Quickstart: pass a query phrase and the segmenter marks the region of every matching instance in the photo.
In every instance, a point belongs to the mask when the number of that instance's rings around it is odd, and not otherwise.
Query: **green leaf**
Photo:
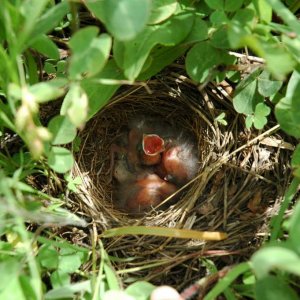
[[[117,66],[114,60],[110,60],[101,72],[95,78],[83,80],[81,83],[81,86],[85,91],[88,97],[89,104],[88,119],[94,115],[103,107],[116,91],[119,87],[121,85],[117,83],[110,85],[102,84],[96,81],[97,79],[108,78],[117,80],[118,79],[124,79],[120,70]]]
[[[44,9],[47,4],[48,0],[24,0],[21,5],[20,10],[23,14],[24,18],[24,22],[22,25],[22,30],[19,32],[18,41],[20,48],[25,44],[32,34],[36,25],[36,22],[42,13]]]
[[[57,60],[59,59],[59,53],[58,48],[56,45],[48,36],[44,35],[40,35],[40,36],[35,39],[35,40],[31,45],[31,47],[39,52],[44,55],[50,58]]]
[[[35,40],[36,39],[42,34],[48,33],[50,30],[54,29],[69,11],[69,5],[68,1],[63,1],[49,9],[42,15],[35,25],[33,31],[27,44],[26,47],[30,46]],[[33,6],[33,10],[35,9]]]
[[[53,272],[50,277],[51,283],[52,286],[54,290],[58,289],[62,287],[67,286],[70,284],[70,276],[68,273],[60,271],[61,270],[57,270]],[[56,298],[48,298],[51,299],[61,299],[62,294],[60,297]]]
[[[55,299],[61,299],[74,298],[76,293],[76,297],[81,294],[83,300],[83,294],[87,292],[87,293],[91,293],[91,281],[89,280],[85,280],[87,281],[83,281],[73,284],[67,284],[64,286],[60,285],[60,286],[56,285],[56,288],[55,288],[51,290],[46,293],[45,298],[46,300]],[[52,278],[54,276],[51,276],[51,280]]]
[[[300,230],[300,202],[298,202],[294,208],[293,211],[293,213],[290,219],[290,222],[289,227],[290,225],[289,232],[289,238],[295,250],[297,251],[298,255],[300,255],[300,246],[299,242]],[[295,154],[297,150],[297,158],[299,163],[298,166],[299,169],[300,161],[300,150],[299,144],[298,146],[295,152],[294,151],[293,158],[295,162]]]
[[[257,94],[257,82],[256,78],[261,71],[259,68],[258,68],[241,81],[236,88],[234,97],[233,98],[233,104],[236,111],[240,113],[248,114],[252,114],[257,103],[262,101],[262,97],[258,95]]]
[[[72,153],[67,149],[66,148],[58,147],[57,148],[56,146],[51,148],[50,152],[48,155],[48,163],[51,168],[55,171],[59,173],[64,173],[68,171],[72,168],[74,161]]]
[[[261,21],[265,22],[267,24],[271,22],[272,18],[272,7],[268,4],[267,0],[254,0],[252,1]]]
[[[254,121],[254,116],[252,115],[248,115],[245,120],[246,129],[247,127],[248,129],[251,128],[252,125]]]
[[[257,81],[255,80],[254,80],[238,93],[234,95],[233,102],[234,107],[237,112],[246,114],[250,114],[254,112],[254,107],[255,107],[254,103],[256,94]]]
[[[155,288],[155,286],[150,283],[144,281],[140,281],[132,284],[125,289],[126,293],[132,296],[136,300],[148,300],[152,292]]]
[[[224,8],[224,0],[205,0],[206,4],[211,8],[217,10],[223,10]]]
[[[72,51],[72,55],[70,60],[69,71],[70,77],[74,79],[78,79],[83,75],[87,76],[91,76],[99,72],[104,66],[108,58],[110,51],[112,42],[111,37],[107,34],[102,34],[97,38],[98,28],[90,26],[82,29],[76,32],[72,37],[69,44]]]
[[[45,268],[49,270],[56,269],[58,266],[58,254],[56,250],[52,248],[45,246],[47,247],[43,246],[39,251],[37,258],[40,264]]]
[[[145,27],[150,15],[151,4],[151,0],[87,0],[86,3],[87,7],[104,23],[108,30],[117,40],[122,41],[127,41],[132,39],[136,37]]]
[[[224,49],[229,49],[230,47],[229,41],[228,38],[228,26],[226,25],[222,26],[220,26],[213,34],[211,38],[211,45],[212,45],[217,48]]]
[[[224,11],[221,11],[217,10],[213,12],[210,16],[210,20],[213,24],[215,26],[219,26],[225,23],[226,24],[228,23],[228,19],[227,16]]]
[[[197,42],[202,41],[208,38],[208,26],[206,22],[207,21],[202,20],[202,19],[200,16],[196,15],[194,21],[194,23],[190,32],[184,41],[184,43],[193,43]],[[180,46],[182,45],[177,45]]]
[[[251,127],[252,123],[253,123],[256,129],[261,129],[267,124],[267,120],[266,116],[267,116],[270,114],[271,110],[268,106],[263,103],[258,103],[255,108],[255,111],[253,116],[248,116],[246,119],[246,127],[249,128]]]
[[[244,0],[225,0],[225,4],[224,9],[225,11],[232,12],[238,10],[243,4]]]
[[[65,97],[63,103],[61,107],[61,115],[68,116],[68,117],[72,124],[78,127],[82,126],[87,119],[88,111],[88,99],[86,94],[84,90],[77,84],[73,84],[68,92]]]
[[[271,79],[271,74],[266,70],[264,70],[258,77],[258,91],[261,95],[265,97],[269,97],[277,93],[281,87],[282,85],[282,81],[274,80]]]
[[[59,78],[61,79],[55,79],[45,82],[41,82],[36,84],[29,87],[29,91],[33,96],[38,103],[42,103],[47,102],[51,100],[54,100],[61,96],[65,93],[65,87],[67,83],[67,80],[63,79]]]
[[[224,278],[220,279],[216,285],[212,288],[210,292],[209,291],[203,299],[206,300],[212,300],[216,299],[218,295],[219,295],[229,287],[229,286],[236,278],[250,269],[250,267],[249,263],[242,263],[234,267],[226,274]]]
[[[66,144],[72,141],[76,136],[76,127],[71,123],[69,119],[63,116],[55,116],[55,117],[51,119],[48,125],[48,130],[52,133],[53,137],[52,141],[51,141],[53,145]]]
[[[299,143],[293,153],[291,161],[291,166],[294,168],[300,167],[300,145]]]
[[[186,59],[186,67],[188,75],[193,79],[199,82],[204,82],[208,77],[211,73],[213,68],[222,63],[222,59],[221,52],[217,49],[212,46],[208,41],[204,41],[198,43],[193,47],[191,49],[188,53]]]
[[[263,58],[267,59],[266,60],[268,70],[278,79],[281,80],[285,79],[286,75],[293,71],[296,65],[296,62],[292,56],[287,50],[284,45],[280,43],[268,42],[262,42],[263,50],[264,48],[264,53]]]
[[[282,299],[297,300],[298,298],[296,292],[292,289],[290,287],[284,280],[274,276],[268,276],[266,277],[258,280],[255,285],[255,299],[260,300],[269,300]]]
[[[152,3],[151,13],[150,18],[148,22],[148,24],[156,24],[161,22],[167,19],[176,11],[177,5],[177,0],[153,0]]]
[[[62,273],[72,273],[78,270],[81,265],[81,260],[80,256],[76,253],[72,253],[74,254],[62,255],[59,256],[58,270]]]
[[[298,138],[300,137],[300,109],[299,111],[300,103],[300,72],[297,70],[295,70],[292,75],[288,84],[287,88],[286,97],[280,100],[275,107],[275,115],[281,128],[289,134]]]
[[[159,44],[167,46],[174,46],[184,40],[189,33],[193,25],[194,15],[190,13],[185,13],[179,15],[173,16],[160,25],[149,26],[133,40],[129,42],[115,42],[113,51],[114,53],[114,57],[119,67],[123,69],[126,77],[131,81],[137,78],[141,71],[153,47]]]
[[[105,263],[104,264],[104,271],[108,285],[109,289],[112,290],[119,290],[120,288],[120,286],[118,278],[115,272],[112,268],[112,267]]]
[[[268,106],[263,103],[258,103],[255,108],[255,115],[260,116],[268,116],[270,114],[271,110]]]
[[[251,261],[252,262],[254,271],[258,279],[268,276],[269,272],[275,269],[283,271],[289,272],[295,275],[300,276],[300,258],[295,252],[290,249],[277,245],[279,246],[271,246],[263,248],[259,250],[252,256]]]
[[[179,57],[183,55],[189,47],[189,46],[185,44],[186,45],[180,45],[172,47],[158,46],[159,47],[153,49],[150,55],[151,61],[150,65],[139,75],[137,79],[140,80],[146,80],[155,75],[165,67],[169,65],[173,62]]]

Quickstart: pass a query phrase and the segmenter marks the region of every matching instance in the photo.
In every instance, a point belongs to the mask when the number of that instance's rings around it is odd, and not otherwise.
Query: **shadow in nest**
[[[226,231],[229,236],[225,241],[213,242],[174,239],[151,236],[127,236],[111,238],[103,240],[106,249],[110,255],[120,258],[132,258],[128,260],[120,260],[114,263],[116,270],[129,270],[123,272],[124,282],[133,278],[149,280],[156,284],[169,284],[181,289],[202,276],[206,269],[201,258],[209,257],[220,267],[237,263],[248,258],[268,234],[267,223],[271,216],[276,213],[290,176],[288,163],[293,145],[283,140],[283,134],[271,128],[267,134],[245,129],[243,117],[238,115],[232,108],[230,96],[220,88],[210,83],[202,92],[186,77],[178,74],[181,70],[175,69],[164,76],[155,78],[147,83],[151,93],[139,86],[124,88],[89,122],[81,133],[82,147],[76,158],[73,176],[80,176],[83,182],[74,198],[82,214],[92,218],[92,224],[99,234],[106,229],[119,226],[142,225],[187,228],[196,230],[219,231]],[[197,139],[199,166],[198,174],[186,188],[178,201],[167,206],[164,210],[158,207],[137,218],[120,211],[114,205],[114,182],[109,182],[110,148],[123,128],[132,117],[141,114],[154,115],[181,126]],[[216,121],[216,117],[224,112],[226,114],[227,126]]]

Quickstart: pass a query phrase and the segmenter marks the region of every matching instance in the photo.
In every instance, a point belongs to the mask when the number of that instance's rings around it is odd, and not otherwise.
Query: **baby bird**
[[[149,210],[159,204],[165,199],[171,195],[176,192],[177,188],[175,185],[162,179],[156,174],[144,172],[139,174],[136,180],[122,183],[118,191],[118,195],[120,200],[119,207],[127,212],[134,214],[139,214]]]
[[[186,135],[185,133],[181,132],[178,136],[170,137],[164,140],[164,151],[162,152],[162,156],[160,164],[156,168],[156,173],[162,178],[178,186],[182,186],[188,182],[196,176],[198,168],[198,161],[196,147],[195,143],[190,139],[185,137]]]
[[[168,147],[163,154],[162,158],[161,167],[165,174],[164,178],[168,181],[177,184],[178,186],[182,186],[188,182],[196,176],[198,168],[198,160],[195,152],[192,145],[190,143],[176,144]]]

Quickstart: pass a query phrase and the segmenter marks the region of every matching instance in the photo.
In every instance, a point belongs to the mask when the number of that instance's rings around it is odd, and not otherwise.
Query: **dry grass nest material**
[[[112,227],[134,225],[151,225],[213,231],[227,231],[229,238],[218,242],[212,242],[171,239],[153,236],[129,236],[117,237],[104,240],[105,247],[109,254],[118,257],[134,258],[133,260],[114,263],[117,270],[127,270],[140,279],[153,280],[151,282],[172,284],[179,288],[192,282],[200,276],[201,270],[205,270],[199,257],[215,257],[218,265],[229,265],[246,259],[259,245],[267,232],[266,222],[277,210],[290,175],[290,171],[287,163],[293,146],[284,140],[277,127],[266,129],[263,133],[247,130],[241,117],[233,110],[230,97],[225,90],[218,86],[211,84],[201,91],[176,68],[148,82],[147,89],[142,86],[133,86],[122,89],[87,125],[81,133],[82,147],[77,157],[73,175],[82,177],[82,183],[75,198],[81,212],[92,219],[91,225],[99,233]],[[199,163],[199,174],[186,188],[181,199],[164,210],[154,209],[140,218],[133,218],[113,208],[113,185],[108,183],[109,157],[110,146],[115,140],[122,127],[136,114],[156,115],[168,120],[174,120],[198,139]],[[227,127],[215,120],[222,112],[226,113]]]

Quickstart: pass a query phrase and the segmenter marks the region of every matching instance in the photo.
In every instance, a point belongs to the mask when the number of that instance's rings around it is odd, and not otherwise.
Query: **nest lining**
[[[254,136],[244,128],[244,122],[233,110],[230,103],[218,89],[211,85],[200,93],[195,86],[183,76],[170,72],[164,76],[153,79],[147,83],[152,93],[150,94],[142,87],[133,86],[122,90],[89,122],[81,135],[82,147],[73,170],[73,175],[82,177],[83,183],[75,197],[83,214],[90,216],[98,227],[99,232],[111,227],[132,225],[136,224],[188,228],[213,231],[218,230],[226,231],[229,235],[228,239],[220,242],[190,241],[163,238],[152,236],[142,237],[132,236],[107,239],[105,246],[109,254],[119,257],[133,257],[135,261],[115,264],[118,270],[144,266],[151,262],[161,262],[166,273],[162,274],[159,268],[149,268],[142,267],[140,271],[135,271],[134,276],[155,282],[180,286],[184,280],[185,284],[192,282],[202,268],[199,256],[220,257],[221,264],[235,263],[250,255],[261,242],[266,232],[266,221],[274,214],[281,199],[290,175],[289,167],[285,164],[289,159],[290,151],[262,143],[254,143],[231,155],[236,149],[248,143]],[[109,157],[110,145],[114,143],[122,127],[127,125],[129,119],[138,114],[156,115],[176,122],[196,137],[198,142],[199,162],[199,173],[192,183],[185,188],[185,192],[179,201],[164,210],[154,209],[140,218],[133,218],[115,209],[112,198],[114,186],[108,182]],[[216,115],[225,111],[229,126],[222,126],[215,121]],[[282,136],[277,133],[270,138],[284,142]]]

